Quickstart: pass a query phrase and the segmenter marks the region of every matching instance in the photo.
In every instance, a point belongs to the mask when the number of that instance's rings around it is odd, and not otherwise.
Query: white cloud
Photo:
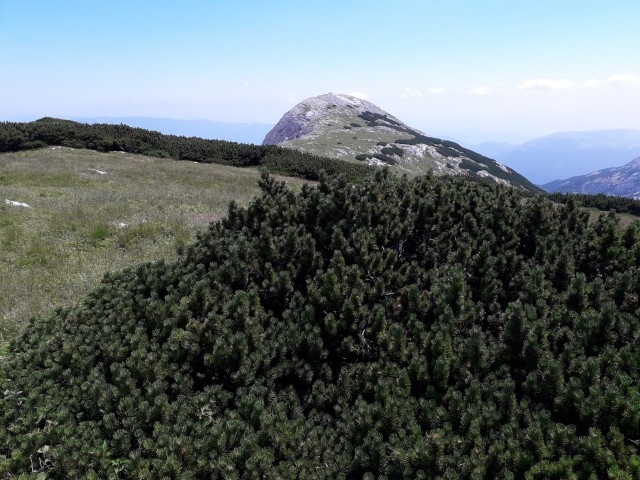
[[[492,89],[490,88],[492,87],[485,86],[481,87],[475,88],[468,92],[476,95],[485,96],[490,94]]]
[[[622,73],[611,76],[607,80],[611,82],[626,83],[640,83],[640,78],[638,75],[629,73]]]
[[[409,87],[407,87],[406,89],[405,87],[405,91],[401,96],[401,98],[407,98],[422,97],[422,93],[420,90],[416,90]]]
[[[583,85],[589,87],[593,87],[598,86],[601,82],[600,80],[596,79],[591,79],[584,82],[583,81]]]
[[[262,80],[261,78],[258,78],[254,79],[245,79],[242,83],[244,87],[258,87],[262,85]]]
[[[522,90],[560,90],[567,89],[573,86],[575,82],[565,79],[560,79],[543,78],[537,79],[528,80],[522,83],[519,88]]]
[[[364,92],[357,90],[358,91],[353,91],[348,94],[352,96],[365,100],[369,98],[369,95]]]
[[[441,94],[445,92],[445,89],[440,87],[433,87],[428,90],[428,93],[433,94]]]

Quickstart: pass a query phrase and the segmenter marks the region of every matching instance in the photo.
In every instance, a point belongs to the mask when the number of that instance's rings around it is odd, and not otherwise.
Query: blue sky
[[[149,116],[241,122],[275,123],[285,111],[304,98],[328,92],[356,94],[367,98],[403,120],[434,135],[458,136],[462,139],[519,141],[556,131],[640,127],[640,0],[397,0],[393,2],[368,0],[244,0],[135,0],[0,0],[0,120],[44,117]]]

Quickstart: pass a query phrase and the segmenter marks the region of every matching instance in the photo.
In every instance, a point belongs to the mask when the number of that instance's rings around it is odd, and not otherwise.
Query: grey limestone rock
[[[283,142],[296,139],[311,132],[322,123],[339,113],[361,114],[367,111],[384,115],[399,122],[398,120],[371,102],[350,95],[329,93],[315,97],[309,98],[299,103],[283,115],[279,122],[269,131],[262,144],[279,144]]]

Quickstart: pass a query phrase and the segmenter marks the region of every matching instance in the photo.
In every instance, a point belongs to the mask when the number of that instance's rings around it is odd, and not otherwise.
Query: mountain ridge
[[[118,151],[148,155],[158,157],[207,163],[214,163],[245,167],[260,167],[274,173],[314,180],[319,180],[322,171],[329,175],[344,175],[351,180],[361,179],[373,172],[372,168],[362,164],[350,164],[331,158],[325,158],[294,150],[279,147],[244,144],[219,140],[211,140],[193,137],[187,138],[123,125],[103,124],[83,124],[74,121],[47,117],[28,123],[0,122],[0,152],[31,150],[49,146],[61,146],[75,148],[83,148],[105,152]]]
[[[389,168],[396,173],[414,176],[427,174],[430,170],[439,175],[466,175],[499,184],[510,185],[527,191],[540,191],[531,182],[512,169],[494,160],[479,154],[454,142],[427,136],[424,132],[409,126],[396,117],[371,102],[350,95],[329,93],[305,99],[288,111],[265,137],[263,144],[273,144],[314,154],[343,160],[349,162]]]
[[[123,117],[75,117],[71,119],[82,123],[96,124],[123,124],[133,127],[156,131],[166,134],[190,137],[198,137],[204,139],[213,139],[252,144],[259,144],[264,136],[272,126],[268,124],[256,123],[238,123],[199,119],[180,119],[164,117],[130,116]]]
[[[602,194],[619,196],[640,200],[640,156],[620,167],[613,167],[595,171],[584,175],[576,176],[561,180],[557,180],[541,185],[545,190],[551,193],[557,192],[560,193]]]

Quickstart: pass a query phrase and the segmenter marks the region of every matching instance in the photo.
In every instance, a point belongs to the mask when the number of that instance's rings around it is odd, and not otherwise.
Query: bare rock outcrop
[[[279,144],[283,142],[296,139],[311,132],[325,120],[329,117],[334,117],[338,114],[358,115],[367,111],[387,116],[399,122],[398,120],[371,102],[350,95],[329,93],[307,99],[299,103],[283,115],[281,119],[265,137],[263,144]]]

